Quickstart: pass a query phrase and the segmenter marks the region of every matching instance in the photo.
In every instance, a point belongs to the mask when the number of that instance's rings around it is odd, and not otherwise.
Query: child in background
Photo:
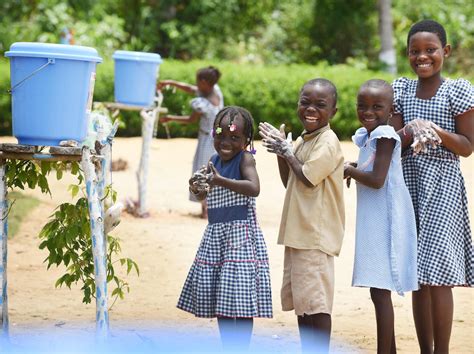
[[[375,308],[377,327],[377,353],[396,353],[394,326],[394,313],[391,298],[391,290],[400,294],[418,289],[417,270],[417,241],[415,215],[408,190],[404,182],[401,164],[401,145],[400,138],[393,128],[387,124],[393,112],[393,89],[386,81],[373,79],[364,83],[359,90],[357,98],[357,112],[359,120],[363,127],[358,129],[352,139],[360,149],[358,163],[345,163],[344,178],[351,178],[357,181],[357,203],[356,240],[352,286],[370,287],[370,292]]]
[[[217,152],[210,160],[207,171],[197,171],[189,181],[189,189],[200,201],[207,197],[208,207],[208,223],[195,259],[185,282],[177,307],[191,313],[198,317],[217,317],[222,342],[225,350],[247,350],[251,336],[254,317],[272,317],[272,306],[270,276],[267,251],[263,235],[257,221],[255,198],[259,195],[260,189],[259,180],[253,155],[246,149],[249,145],[253,153],[253,118],[248,111],[240,107],[231,106],[225,108],[218,113],[214,125],[214,146]]]
[[[418,235],[418,277],[421,289],[413,293],[413,313],[421,353],[448,353],[453,317],[453,286],[474,286],[474,253],[468,212],[467,197],[463,179],[460,169],[459,155],[466,157],[472,154],[474,142],[474,100],[473,87],[469,81],[462,79],[451,80],[440,76],[445,59],[450,55],[451,48],[446,39],[446,34],[443,26],[433,20],[424,20],[413,25],[408,33],[407,44],[408,61],[418,78],[414,80],[403,77],[393,81],[395,112],[392,121],[402,140],[402,146],[407,148],[402,157],[402,163],[405,181],[410,192],[415,211]],[[433,147],[428,147],[427,151],[415,154],[409,146],[413,140],[414,127],[420,123],[426,125],[441,137],[441,144]]]
[[[213,140],[211,133],[215,118],[217,114],[224,106],[224,102],[222,93],[217,83],[221,75],[220,71],[214,67],[210,66],[198,70],[196,76],[196,85],[192,85],[172,80],[163,80],[158,83],[157,89],[160,90],[164,87],[171,86],[175,87],[187,93],[199,96],[190,101],[193,112],[188,116],[167,115],[160,118],[160,122],[164,123],[172,121],[180,123],[187,124],[199,121],[198,143],[193,161],[192,173],[208,163],[209,159],[215,152],[213,145]],[[207,218],[207,208],[205,200],[201,201],[202,209],[201,218]],[[198,201],[194,195],[190,194],[190,200],[194,201]]]
[[[282,309],[287,312],[294,309],[297,317],[303,351],[328,352],[331,332],[331,316],[334,293],[334,257],[340,253],[344,231],[343,175],[344,161],[339,140],[328,124],[337,111],[337,92],[335,87],[329,80],[318,78],[305,83],[300,92],[297,111],[298,116],[304,127],[304,131],[292,147],[291,132],[286,139],[283,124],[279,130],[267,123],[260,123],[259,128],[264,144],[268,151],[277,155],[280,176],[286,191],[279,233],[278,243],[285,245],[283,282],[281,292]]]

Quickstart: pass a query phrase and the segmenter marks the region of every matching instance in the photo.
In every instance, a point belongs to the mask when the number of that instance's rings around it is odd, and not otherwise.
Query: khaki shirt
[[[306,178],[312,183],[314,187],[309,187],[299,180],[290,168],[279,233],[278,243],[290,247],[300,249],[317,249],[335,257],[339,254],[342,244],[345,219],[343,193],[343,180],[344,160],[339,140],[328,125],[310,133],[305,132],[295,141],[294,151],[296,158],[303,163],[302,171]]]

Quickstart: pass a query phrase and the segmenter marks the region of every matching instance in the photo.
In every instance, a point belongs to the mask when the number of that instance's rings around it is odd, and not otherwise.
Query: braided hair
[[[250,145],[251,152],[254,153],[255,149],[253,144],[254,138],[254,120],[250,112],[244,108],[237,106],[229,106],[222,108],[218,113],[214,122],[213,134],[220,125],[224,117],[229,117],[229,126],[234,123],[235,118],[239,116],[243,118],[244,122],[244,134],[246,138],[246,147]]]
[[[407,38],[407,47],[409,46],[409,42],[411,37],[415,34],[421,32],[427,32],[436,34],[440,40],[443,47],[445,47],[447,43],[447,39],[446,32],[443,26],[437,22],[433,20],[423,20],[414,24],[410,29]]]

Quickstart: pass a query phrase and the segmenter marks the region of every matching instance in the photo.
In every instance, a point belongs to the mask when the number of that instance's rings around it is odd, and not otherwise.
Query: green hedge
[[[186,62],[165,60],[160,69],[160,79],[172,79],[194,83],[196,70],[207,65],[216,65],[223,74],[219,83],[224,95],[225,104],[243,106],[251,112],[256,122],[265,121],[278,125],[284,122],[294,135],[300,133],[302,129],[296,113],[298,94],[303,82],[316,77],[324,77],[334,82],[338,90],[338,112],[331,122],[332,127],[341,139],[348,139],[359,125],[356,117],[355,108],[356,93],[361,83],[371,78],[383,78],[390,82],[394,78],[385,73],[362,70],[346,65],[329,66],[325,65],[294,65],[262,66],[238,64],[230,62],[212,62],[198,61]],[[6,92],[9,86],[9,63],[4,57],[0,61],[0,135],[11,135],[11,110],[10,97]],[[98,65],[94,101],[113,101],[113,62],[110,60]],[[173,114],[190,114],[189,101],[192,97],[180,91],[164,91],[165,98],[163,104]],[[118,136],[137,136],[141,134],[141,118],[137,112],[121,112],[121,117],[125,124],[118,132]],[[181,125],[170,123],[170,129],[172,137],[181,136],[192,137],[197,135],[197,125]],[[158,133],[160,137],[165,137],[165,130],[160,126]]]

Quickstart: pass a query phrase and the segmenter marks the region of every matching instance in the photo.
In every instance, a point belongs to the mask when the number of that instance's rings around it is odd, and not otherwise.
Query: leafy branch
[[[96,292],[94,278],[94,262],[90,226],[90,221],[87,198],[83,196],[74,203],[61,203],[50,217],[50,221],[40,230],[39,237],[42,241],[39,248],[45,249],[49,252],[44,261],[48,269],[53,265],[66,267],[66,272],[56,282],[55,286],[60,287],[64,285],[70,288],[72,284],[81,284],[83,293],[82,303],[90,303],[95,296]],[[27,187],[31,189],[39,187],[43,193],[51,194],[47,178],[54,171],[58,180],[62,178],[64,172],[68,170],[77,177],[77,183],[68,187],[74,199],[80,191],[85,192],[81,185],[84,179],[78,162],[63,162],[7,160],[6,175],[7,186],[11,189],[17,187],[23,190]],[[116,275],[115,265],[119,262],[122,267],[126,267],[126,275],[130,274],[134,270],[139,276],[139,268],[136,262],[129,258],[114,259],[121,254],[120,240],[112,235],[107,235],[108,248],[106,257],[107,265],[107,283],[113,282],[115,287],[111,294],[113,301],[111,308],[118,298],[123,299],[125,294],[130,292],[129,284],[123,279]],[[116,192],[110,186],[106,186],[104,199],[111,196],[112,202],[116,200]]]

